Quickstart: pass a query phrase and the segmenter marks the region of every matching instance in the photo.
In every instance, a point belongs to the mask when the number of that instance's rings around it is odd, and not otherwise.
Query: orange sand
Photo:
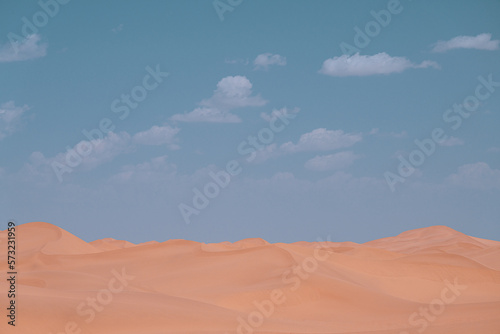
[[[161,243],[151,242],[138,245],[108,238],[88,243],[51,224],[36,222],[16,227],[17,245],[17,315],[15,327],[8,326],[7,309],[9,284],[5,278],[7,270],[7,231],[0,232],[0,305],[0,333],[52,334],[69,333],[113,334],[214,333],[295,333],[436,334],[500,334],[500,242],[470,237],[445,226],[437,226],[404,232],[397,236],[359,244],[349,242],[283,243],[271,244],[261,239],[248,239],[233,243],[207,244],[183,240],[171,240]]]

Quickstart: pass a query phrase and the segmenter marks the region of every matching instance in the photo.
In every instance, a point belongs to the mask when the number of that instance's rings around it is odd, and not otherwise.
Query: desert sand
[[[58,227],[47,223],[35,222],[17,226],[17,314],[15,327],[7,325],[7,293],[9,285],[5,278],[7,270],[7,231],[0,232],[0,268],[2,275],[0,286],[1,318],[0,333],[46,334],[75,333],[111,334],[216,333],[321,333],[408,334],[418,333],[437,334],[500,334],[500,242],[471,237],[444,226],[436,226],[408,231],[396,236],[359,244],[351,242],[325,242],[269,243],[261,239],[247,239],[232,243],[207,244],[184,240],[137,244],[108,238],[88,243]]]

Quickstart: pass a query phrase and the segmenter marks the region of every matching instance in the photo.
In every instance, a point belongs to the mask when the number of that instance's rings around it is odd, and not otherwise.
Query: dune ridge
[[[171,240],[138,244],[107,238],[88,243],[52,224],[36,222],[17,226],[18,249],[17,256],[19,316],[14,330],[4,319],[0,324],[0,333],[138,333],[149,334],[172,333],[295,333],[361,333],[365,334],[454,333],[500,334],[500,242],[471,237],[445,226],[436,226],[407,231],[399,235],[359,244],[351,242],[304,242],[272,244],[260,238],[245,239],[240,241],[208,244],[185,240]],[[8,282],[1,280],[1,305],[7,304]],[[0,253],[0,270],[7,272],[6,251]],[[6,249],[7,231],[0,231],[1,248]]]

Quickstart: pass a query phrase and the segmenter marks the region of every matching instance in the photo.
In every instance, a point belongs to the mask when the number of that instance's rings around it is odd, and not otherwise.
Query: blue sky
[[[18,222],[43,221],[53,223],[89,241],[109,237],[139,242],[177,238],[207,242],[232,241],[259,236],[271,242],[313,241],[330,235],[331,240],[363,242],[415,228],[443,224],[475,236],[500,240],[500,135],[500,45],[499,2],[487,1],[246,1],[109,1],[103,3],[65,0],[19,1],[7,0],[0,5],[0,207],[4,222],[11,218]]]

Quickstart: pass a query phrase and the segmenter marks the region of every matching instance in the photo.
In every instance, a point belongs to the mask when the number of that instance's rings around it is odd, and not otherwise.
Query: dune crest
[[[171,240],[138,244],[107,238],[88,243],[54,225],[37,222],[18,226],[18,267],[19,319],[14,332],[3,320],[0,324],[0,333],[66,333],[70,327],[74,332],[102,334],[217,333],[294,334],[317,333],[406,334],[411,333],[500,334],[500,242],[471,237],[445,226],[434,226],[404,232],[398,235],[361,244],[350,242],[304,242],[272,244],[260,238],[251,238],[238,241],[206,244],[187,240]],[[1,248],[6,248],[7,231],[0,231]],[[0,269],[6,271],[6,256],[4,251],[0,256]],[[8,291],[8,282],[0,281],[0,290]],[[0,301],[4,306],[7,294],[1,293]]]
[[[117,250],[118,249],[127,248],[136,246],[136,245],[130,242],[123,240],[118,240],[111,238],[103,238],[105,239],[101,239],[90,242],[89,244],[103,251]]]

